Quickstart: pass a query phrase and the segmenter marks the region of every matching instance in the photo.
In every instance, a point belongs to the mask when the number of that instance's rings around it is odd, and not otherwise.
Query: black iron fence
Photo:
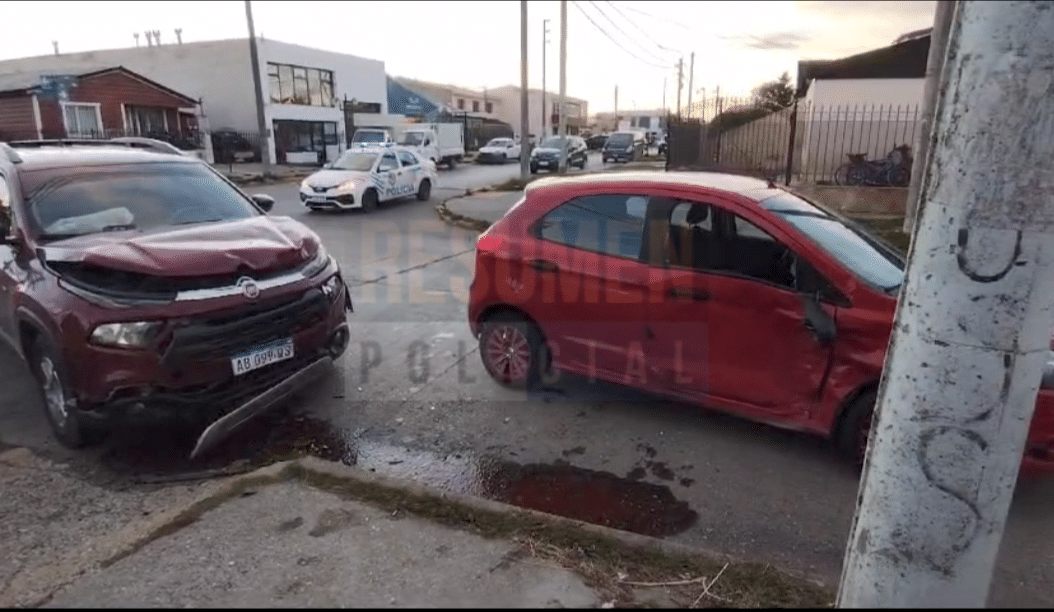
[[[719,98],[703,102],[682,111],[681,117],[669,117],[668,168],[715,170],[753,175],[789,183],[793,181],[824,184],[906,186],[912,161],[911,149],[921,125],[921,108],[917,105],[815,105],[802,101],[783,107],[773,104],[761,104],[755,99]]]

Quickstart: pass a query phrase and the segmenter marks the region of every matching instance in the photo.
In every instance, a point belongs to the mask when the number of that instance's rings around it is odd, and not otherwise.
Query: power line
[[[595,27],[609,39],[614,44],[622,50],[639,61],[654,68],[666,69],[669,67],[665,65],[659,65],[642,58],[625,48],[617,41],[603,28],[594,21],[575,0],[572,0],[571,4],[573,4],[589,21]]]
[[[637,43],[635,38],[620,28],[597,4],[594,0],[588,0],[595,10],[597,10],[607,21],[613,25],[618,32],[635,42],[646,54],[650,54],[651,58],[661,62],[667,61],[665,59],[644,47],[644,45]]]
[[[680,54],[680,52],[669,48],[659,43],[654,39],[641,27],[634,21],[625,15],[614,3],[609,0],[605,0],[606,3],[628,22],[632,24],[640,31],[654,44],[660,49],[671,53]]]
[[[625,8],[640,14],[657,20],[666,22],[679,27],[690,30],[691,28],[685,24],[664,18],[656,16],[631,6],[625,4]]]

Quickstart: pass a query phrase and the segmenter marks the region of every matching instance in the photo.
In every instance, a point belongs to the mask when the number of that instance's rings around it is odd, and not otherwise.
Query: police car
[[[430,160],[421,158],[414,152],[404,147],[392,146],[376,147],[357,147],[347,150],[335,161],[327,164],[319,171],[307,177],[300,185],[300,198],[303,204],[312,210],[337,210],[360,209],[367,211],[373,210],[379,203],[409,196],[415,196],[422,201],[427,201],[437,180],[436,165]]]

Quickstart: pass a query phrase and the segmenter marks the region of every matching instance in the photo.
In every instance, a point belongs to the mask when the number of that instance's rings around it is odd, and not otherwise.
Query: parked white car
[[[479,149],[476,159],[477,163],[504,163],[510,160],[519,160],[521,153],[521,145],[511,138],[495,138],[490,140],[487,144]]]
[[[436,165],[429,160],[423,159],[407,148],[395,146],[361,147],[349,149],[336,160],[302,181],[300,188],[300,198],[303,204],[312,210],[338,210],[361,209],[368,212],[376,208],[380,203],[414,195],[421,201],[427,201],[437,181]]]

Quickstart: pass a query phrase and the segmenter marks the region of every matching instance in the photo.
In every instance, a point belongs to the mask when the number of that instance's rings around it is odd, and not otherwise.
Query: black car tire
[[[868,440],[871,434],[874,411],[877,399],[877,391],[872,390],[864,393],[854,400],[852,404],[847,408],[836,436],[835,442],[838,453],[846,460],[852,462],[858,467],[862,467],[865,457]]]
[[[538,164],[531,163],[529,169],[530,167],[530,172],[533,174],[537,174],[537,173],[539,169],[537,165]]]
[[[372,188],[366,190],[363,195],[362,202],[362,210],[365,214],[376,210],[378,203],[378,193]]]
[[[54,435],[61,444],[74,450],[97,444],[105,438],[106,430],[98,424],[88,421],[80,410],[77,400],[70,388],[68,374],[59,352],[43,335],[37,335],[28,350],[27,356],[43,406],[45,416]],[[49,391],[53,400],[60,400],[64,410],[54,410],[49,403]]]
[[[504,153],[502,153],[500,161],[501,164],[505,165],[508,161],[507,155]]]
[[[430,198],[431,186],[430,180],[425,179],[420,182],[416,196],[419,201],[426,201]]]
[[[510,388],[531,390],[540,387],[544,376],[550,373],[551,365],[551,358],[541,331],[535,325],[514,313],[500,312],[484,321],[479,339],[479,346],[481,358],[486,371],[497,383]],[[503,327],[515,330],[526,340],[529,357],[526,374],[523,378],[511,379],[504,373],[496,369],[497,365],[490,356],[488,344],[495,330]]]

